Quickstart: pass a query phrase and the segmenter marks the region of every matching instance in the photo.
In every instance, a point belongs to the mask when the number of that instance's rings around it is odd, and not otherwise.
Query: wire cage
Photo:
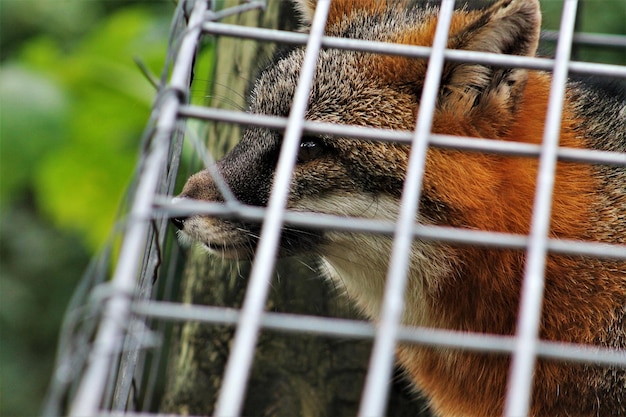
[[[142,143],[140,159],[117,232],[108,249],[93,261],[70,305],[61,335],[57,362],[43,415],[98,416],[171,412],[233,416],[252,412],[244,406],[251,397],[271,394],[249,383],[262,344],[259,338],[269,332],[300,338],[305,345],[323,339],[322,354],[315,360],[321,368],[330,349],[343,349],[355,340],[348,354],[366,358],[359,375],[342,375],[344,408],[333,408],[352,416],[406,415],[395,406],[388,387],[394,380],[394,349],[400,341],[511,356],[513,362],[506,398],[508,416],[528,414],[533,369],[537,358],[626,366],[626,352],[543,341],[537,338],[543,292],[543,269],[548,252],[626,259],[626,245],[556,240],[547,234],[555,163],[562,160],[626,167],[626,154],[559,147],[558,138],[562,100],[568,73],[626,79],[626,34],[602,35],[576,32],[577,17],[586,4],[579,0],[564,0],[559,30],[542,32],[543,43],[555,50],[554,58],[532,58],[445,49],[446,36],[436,37],[432,48],[328,37],[322,33],[329,1],[319,0],[310,34],[295,31],[296,24],[279,26],[292,12],[287,2],[254,0],[234,4],[204,0],[179,0],[174,16],[168,48],[168,58]],[[543,145],[431,135],[432,106],[421,104],[415,133],[311,122],[302,120],[318,52],[322,47],[430,59],[422,99],[434,102],[444,59],[552,71],[553,79]],[[314,214],[291,213],[284,206],[292,165],[278,165],[276,177],[288,182],[275,187],[267,208],[251,207],[230,199],[224,203],[170,202],[179,184],[200,164],[210,168],[244,124],[282,130],[297,141],[303,131],[371,140],[413,143],[401,212],[396,223]],[[522,291],[518,332],[514,337],[403,326],[396,305],[406,286],[407,249],[413,239],[524,250],[528,260]],[[530,234],[519,235],[415,224],[415,203],[419,198],[422,166],[428,146],[538,158],[540,166]],[[350,232],[392,234],[395,250],[390,261],[381,316],[378,324],[356,318],[353,311],[327,299],[334,290],[315,278],[314,262],[298,261],[286,267],[276,264],[275,253],[281,227],[288,224]],[[179,247],[168,218],[198,213],[263,222],[264,226],[253,263],[237,266],[206,260],[206,254],[192,255]],[[253,70],[276,45],[306,46],[306,57],[289,118],[250,115],[242,110]],[[176,399],[178,408],[163,408],[163,398],[179,364],[191,355],[215,355],[217,350],[225,360],[213,381],[189,381],[194,384],[205,384],[208,409],[180,406],[186,400]],[[620,65],[581,61],[576,59],[583,47],[604,48],[625,59]],[[445,25],[454,7],[454,0],[441,1],[439,32],[448,33]],[[218,274],[211,283],[185,283],[180,277],[194,267],[196,276]],[[189,334],[200,327],[220,331],[197,334],[201,340],[191,349]],[[285,309],[272,305],[273,292],[294,303]],[[413,414],[426,413],[421,403],[406,399]],[[289,351],[289,344],[281,344],[282,354],[297,362],[298,352]],[[283,392],[307,397],[309,385],[304,389],[287,389]],[[195,297],[193,291],[210,294],[204,302]],[[277,409],[267,409],[257,415],[280,415]],[[229,74],[238,67],[243,75],[218,79]],[[296,380],[276,370],[277,378],[287,378],[289,384]],[[299,308],[310,301],[312,308]],[[316,401],[325,396],[311,395]]]

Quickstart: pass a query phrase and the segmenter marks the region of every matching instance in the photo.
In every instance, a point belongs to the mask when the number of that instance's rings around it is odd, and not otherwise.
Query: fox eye
[[[301,142],[297,158],[297,163],[305,163],[313,160],[321,156],[324,151],[324,145],[319,138],[311,137],[304,137]]]

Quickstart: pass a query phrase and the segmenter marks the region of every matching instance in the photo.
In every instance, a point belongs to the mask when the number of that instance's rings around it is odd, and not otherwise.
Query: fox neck
[[[391,237],[378,235],[338,234],[327,237],[332,242],[324,246],[322,258],[328,276],[356,305],[365,315],[376,320],[380,317],[383,296],[393,242]],[[405,324],[416,326],[427,326],[436,324],[428,307],[433,294],[436,293],[440,282],[450,274],[450,260],[443,257],[441,248],[416,240],[409,255],[409,264],[407,272],[407,288],[405,292],[405,306],[403,320]]]

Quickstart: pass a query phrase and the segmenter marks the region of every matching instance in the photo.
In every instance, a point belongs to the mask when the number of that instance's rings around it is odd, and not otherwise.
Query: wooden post
[[[371,342],[264,331],[259,340],[243,413],[244,416],[309,417],[356,415],[371,348]],[[189,322],[178,327],[174,332],[165,394],[160,412],[188,415],[211,415],[216,400],[229,351],[233,328]],[[279,260],[267,307],[268,311],[352,318],[356,317],[348,303],[329,283],[319,278],[315,258]],[[182,281],[181,295],[183,303],[239,307],[245,291],[250,264],[224,262],[200,249],[191,249]],[[258,70],[259,62],[267,61],[274,45],[260,44],[253,41],[222,37],[217,40],[215,72],[210,94],[211,106],[242,109],[246,107],[245,96]],[[293,29],[297,23],[289,1],[270,1],[265,12],[248,12],[229,18],[229,22],[248,26]],[[406,381],[395,382],[388,412],[395,416],[423,416],[424,405],[411,394]],[[211,123],[208,128],[209,149],[218,157],[223,154],[239,140],[241,129],[236,125]]]

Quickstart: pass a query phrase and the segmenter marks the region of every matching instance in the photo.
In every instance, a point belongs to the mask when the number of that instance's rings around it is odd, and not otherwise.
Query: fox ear
[[[534,56],[538,46],[541,18],[538,0],[501,0],[486,9],[467,13],[461,24],[456,27],[449,40],[448,48],[525,56]],[[496,68],[485,65],[466,63],[449,63],[445,66],[442,84],[442,105],[448,104],[466,112],[476,106],[504,108],[514,111],[520,94],[523,92],[528,74],[527,70],[516,68]]]
[[[538,45],[541,21],[541,15],[538,0],[499,0],[488,8],[468,13],[465,25],[461,26],[452,36],[451,41],[456,49],[463,49],[477,51],[529,56],[534,56]]]

